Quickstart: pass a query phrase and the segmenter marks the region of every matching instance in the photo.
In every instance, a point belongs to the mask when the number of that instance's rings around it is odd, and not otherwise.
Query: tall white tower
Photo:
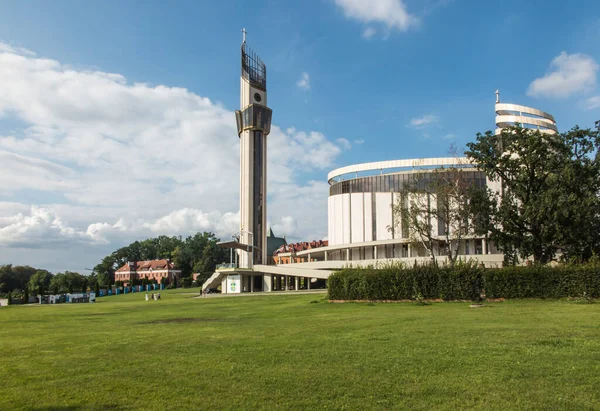
[[[258,56],[246,45],[246,33],[244,28],[243,41],[241,47],[241,69],[240,110],[236,111],[237,128],[240,141],[240,243],[246,244],[252,248],[252,253],[242,252],[239,256],[239,268],[253,268],[253,264],[266,264],[266,241],[267,157],[267,137],[270,132],[272,110],[267,107],[267,87],[266,66]]]

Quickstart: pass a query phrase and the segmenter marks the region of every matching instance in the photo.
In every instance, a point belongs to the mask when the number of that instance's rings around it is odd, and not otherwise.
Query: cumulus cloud
[[[379,23],[384,24],[387,28],[401,31],[405,31],[419,24],[418,18],[408,12],[406,6],[402,0],[372,0],[368,1],[360,0],[334,0],[335,4],[342,9],[347,18],[354,19],[366,23]],[[374,31],[371,35],[375,34]]]
[[[297,83],[297,86],[302,89],[307,90],[309,90],[311,86],[310,85],[310,77],[308,73],[307,72],[303,72],[300,79]]]
[[[55,60],[39,57],[31,52],[0,43],[0,114],[26,125],[9,135],[0,135],[0,189],[4,194],[12,192],[11,203],[0,209],[0,244],[10,247],[46,247],[57,243],[58,239],[87,244],[123,244],[131,239],[160,234],[175,235],[204,230],[216,232],[220,236],[228,236],[239,220],[239,148],[234,114],[220,104],[182,88],[129,82],[120,74],[89,70],[76,70]],[[301,222],[294,233],[286,233],[301,238],[326,235],[327,185],[301,181],[305,172],[332,168],[338,155],[347,147],[346,141],[332,141],[320,132],[281,128],[273,125],[268,141],[269,161],[269,220],[279,223],[284,216]],[[41,205],[24,209],[19,199],[19,191],[30,190],[27,202]],[[307,212],[298,204],[311,208]]]
[[[75,229],[67,225],[63,220],[50,210],[43,208],[32,206],[28,214],[20,213],[12,216],[4,217],[0,217],[0,245],[9,247],[13,246],[28,247],[36,248],[51,245],[55,246],[61,244],[71,241],[77,242],[93,240],[84,232]]]
[[[596,84],[596,77],[599,66],[594,59],[589,56],[580,53],[572,54],[567,54],[564,50],[561,54],[554,58],[550,64],[550,70],[545,76],[536,79],[528,86],[527,95],[535,97],[566,98],[578,93],[588,91],[594,88]]]
[[[411,126],[418,129],[437,123],[439,120],[437,116],[430,114],[429,115],[425,115],[421,117],[411,119],[410,122],[410,126]]]

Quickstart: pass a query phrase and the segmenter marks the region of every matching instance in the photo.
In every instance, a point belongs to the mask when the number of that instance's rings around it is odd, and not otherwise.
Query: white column
[[[350,248],[346,249],[346,261],[350,261],[350,249],[348,249]]]
[[[250,277],[251,284],[250,282],[250,291],[253,292],[254,292],[254,277],[252,274]]]
[[[297,277],[293,277],[295,278],[295,290],[297,291],[299,288],[299,277],[295,276]]]
[[[272,286],[271,280],[272,282],[272,278],[271,274],[264,274],[263,277],[263,291],[268,292],[272,291]]]
[[[376,261],[378,258],[378,248],[379,247],[375,246],[373,248],[373,256]]]
[[[310,290],[311,288],[310,289],[311,285],[311,278],[309,277],[306,279],[308,280],[307,283],[307,289]]]
[[[328,251],[325,251],[324,254],[324,260],[327,261],[328,261]]]

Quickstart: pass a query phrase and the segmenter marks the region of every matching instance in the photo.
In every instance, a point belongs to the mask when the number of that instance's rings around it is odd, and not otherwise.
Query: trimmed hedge
[[[547,298],[580,297],[585,296],[595,298],[600,297],[600,264],[572,265],[563,265],[558,267],[540,266],[511,267],[492,269],[479,268],[473,263],[458,263],[454,268],[428,265],[410,267],[400,264],[387,265],[380,268],[371,267],[363,268],[346,268],[332,274],[328,281],[328,294],[330,300],[410,300],[419,299],[466,300],[479,300],[483,295],[487,298]]]

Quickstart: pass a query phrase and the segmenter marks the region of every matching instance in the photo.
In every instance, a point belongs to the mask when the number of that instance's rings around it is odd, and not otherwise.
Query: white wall
[[[365,221],[364,204],[363,193],[355,193],[350,195],[351,207],[351,242],[354,243],[360,242],[364,242],[364,225]]]
[[[343,221],[342,226],[343,226],[342,237],[342,243],[347,244],[351,242],[350,235],[350,221],[351,217],[350,200],[350,194],[345,194],[341,196],[342,198],[342,217]]]
[[[364,205],[363,209],[364,213],[364,240],[365,242],[374,240],[372,234],[373,230],[372,225],[372,193],[364,193]]]
[[[329,196],[328,199],[328,239],[329,245],[333,245],[337,244],[335,235],[334,212],[334,200],[335,196]]]
[[[392,210],[391,206],[392,202],[392,193],[376,193],[376,226],[377,224],[376,230],[377,240],[383,240],[392,239],[392,235],[388,228],[392,223]]]
[[[344,223],[343,216],[342,199],[343,195],[333,195],[334,201],[334,210],[335,240],[336,242],[332,245],[343,244],[343,239]]]

